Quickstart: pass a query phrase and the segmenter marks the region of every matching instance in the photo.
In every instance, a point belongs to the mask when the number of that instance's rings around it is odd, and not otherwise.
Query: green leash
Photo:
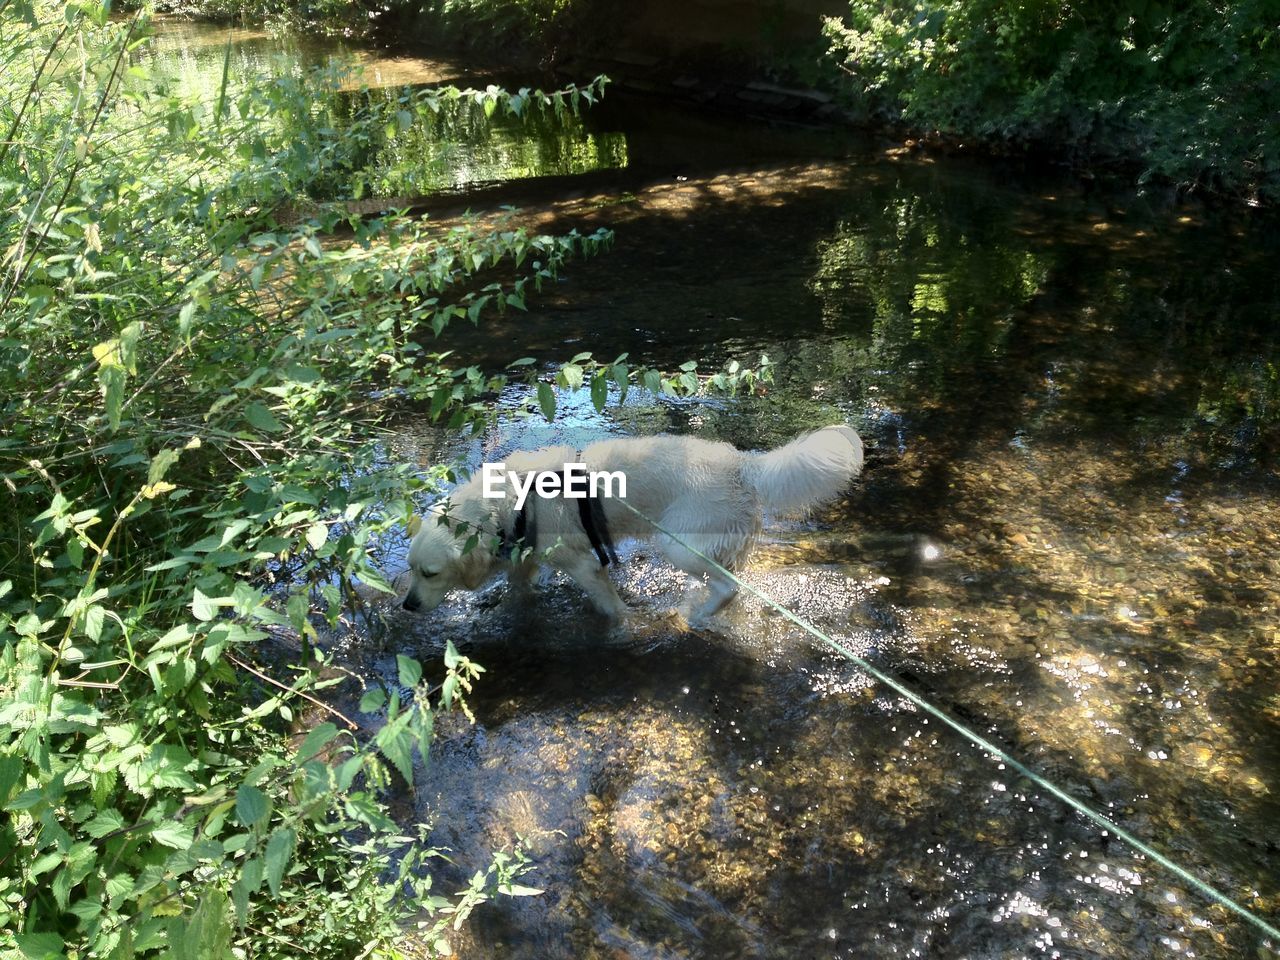
[[[983,750],[999,759],[1026,778],[1099,826],[1113,833],[1131,847],[1165,868],[1204,895],[1245,919],[1271,938],[1280,941],[1280,930],[1262,918],[1179,865],[1103,815],[1033,771],[1008,753],[929,702],[894,678],[859,656],[759,590],[744,581],[720,564],[663,527],[620,497],[618,502],[690,552],[704,560],[725,577],[761,600],[867,673],[955,731]]]

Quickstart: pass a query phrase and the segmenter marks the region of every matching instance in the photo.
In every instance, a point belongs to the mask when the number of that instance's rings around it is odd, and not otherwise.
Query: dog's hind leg
[[[695,577],[706,578],[709,593],[702,602],[688,612],[687,617],[691,621],[709,618],[717,613],[730,603],[738,593],[738,585],[725,576],[703,558],[670,538],[664,536],[659,539],[660,548],[675,567]],[[686,536],[686,540],[691,546],[710,557],[715,557],[715,545],[710,537]]]
[[[739,589],[737,584],[717,572],[709,574],[708,581],[709,593],[702,603],[693,609],[691,619],[695,621],[713,616],[719,612],[737,596]]]

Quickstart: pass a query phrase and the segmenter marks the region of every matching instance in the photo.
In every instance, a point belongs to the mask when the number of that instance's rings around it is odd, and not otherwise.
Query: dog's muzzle
[[[410,590],[403,601],[402,606],[405,610],[412,612],[418,611],[422,605],[421,601],[417,598],[414,591]]]

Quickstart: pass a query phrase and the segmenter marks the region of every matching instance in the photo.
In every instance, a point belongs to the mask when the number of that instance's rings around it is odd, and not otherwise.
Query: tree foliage
[[[904,120],[916,127],[951,135],[1069,152],[1082,159],[1111,158],[1140,163],[1143,175],[1233,192],[1254,190],[1274,200],[1280,185],[1280,125],[1278,116],[1280,64],[1280,19],[1269,0],[1178,3],[1151,0],[1106,4],[1060,0],[1031,2],[934,0],[922,3],[852,0],[848,20],[827,20],[831,49],[868,116]]]

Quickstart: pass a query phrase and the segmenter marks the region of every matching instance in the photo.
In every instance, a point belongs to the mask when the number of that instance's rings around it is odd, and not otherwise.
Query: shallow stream
[[[822,131],[724,118],[615,94],[553,144],[536,130],[508,130],[473,151],[492,160],[470,181],[609,172],[609,178],[498,189],[538,229],[614,227],[613,250],[576,264],[531,308],[444,343],[474,363],[564,359],[580,350],[656,363],[774,360],[777,382],[761,395],[721,402],[658,401],[639,393],[599,416],[584,398],[562,397],[555,425],[517,416],[528,397],[504,397],[511,414],[483,443],[444,442],[409,419],[398,455],[428,463],[448,451],[473,461],[556,440],[680,430],[762,449],[836,418],[855,424],[870,445],[867,472],[848,496],[805,523],[771,523],[746,579],[1264,917],[1280,918],[1280,327],[1280,230],[1256,212],[1185,205],[959,158],[930,158]],[[615,580],[642,620],[632,635],[611,634],[570,584],[551,578],[534,605],[508,605],[503,584],[419,618],[388,606],[390,641],[352,660],[392,681],[397,651],[436,661],[447,638],[487,669],[470,700],[477,722],[448,717],[416,792],[401,798],[404,817],[428,822],[455,862],[443,879],[464,880],[497,848],[522,840],[543,896],[491,903],[476,914],[455,949],[475,958],[1237,957],[1268,954],[1258,933],[884,690],[750,596],[741,598],[709,628],[682,634],[665,614],[682,596],[682,581],[643,547],[630,549]],[[221,71],[223,32],[188,27],[157,52],[188,72]],[[418,75],[399,61],[395,81],[435,82],[466,71],[425,59]],[[578,165],[555,166],[565,143],[597,145]],[[240,50],[300,55],[298,46],[257,38]]]

